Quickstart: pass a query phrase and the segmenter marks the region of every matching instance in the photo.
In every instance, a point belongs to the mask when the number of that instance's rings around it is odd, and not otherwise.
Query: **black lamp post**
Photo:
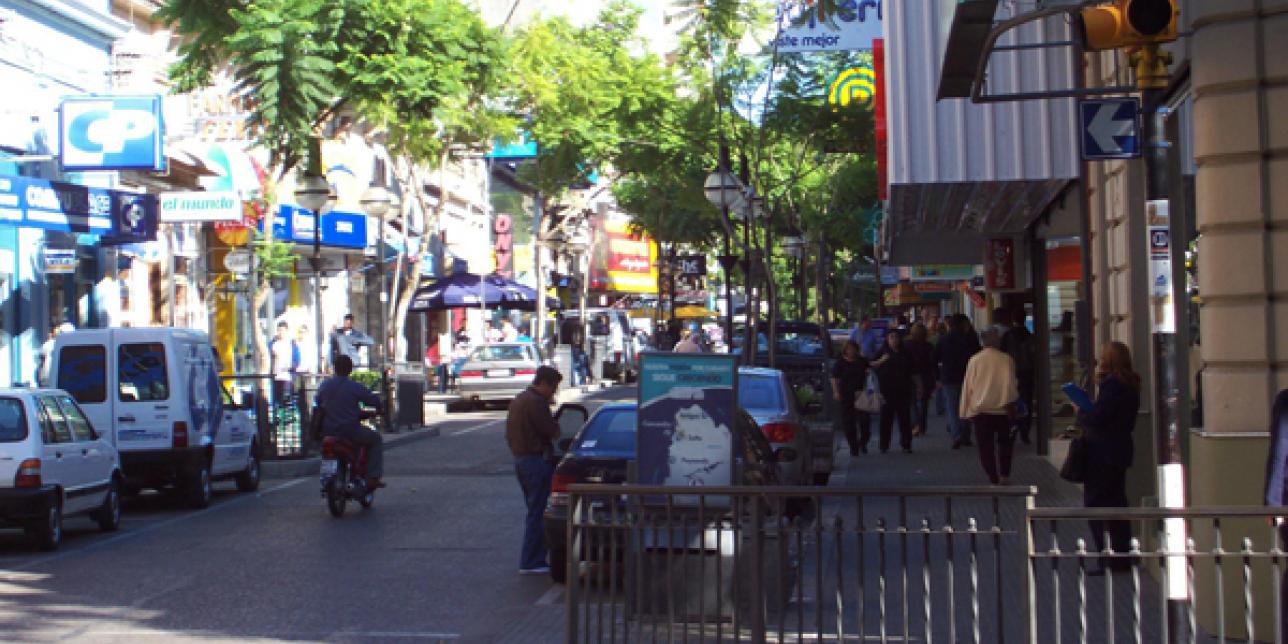
[[[727,147],[721,146],[719,167],[709,175],[704,184],[704,192],[709,201],[720,209],[726,226],[731,226],[729,216],[731,210],[740,210],[744,205],[743,192],[745,188],[742,183],[730,169],[729,154]],[[732,254],[729,228],[726,228],[723,253],[718,259],[724,272],[726,309],[725,310],[725,332],[727,345],[731,348],[734,335],[733,326],[733,306],[731,290],[731,272],[737,262],[737,256]]]

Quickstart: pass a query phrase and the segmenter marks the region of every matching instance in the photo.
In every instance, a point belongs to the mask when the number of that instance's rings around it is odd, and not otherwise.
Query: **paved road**
[[[449,415],[438,437],[408,441],[392,448],[387,455],[388,488],[379,492],[374,509],[364,512],[353,506],[341,521],[330,518],[320,498],[315,477],[267,482],[256,495],[241,495],[224,483],[210,509],[192,513],[160,495],[145,495],[127,503],[122,531],[104,535],[88,520],[69,520],[64,548],[52,555],[33,551],[19,532],[0,532],[0,639],[7,641],[68,641],[117,642],[201,640],[208,641],[531,641],[552,636],[524,637],[524,631],[562,608],[548,578],[517,576],[523,505],[503,438],[503,410]],[[634,396],[633,388],[601,391],[585,400],[591,406]]]

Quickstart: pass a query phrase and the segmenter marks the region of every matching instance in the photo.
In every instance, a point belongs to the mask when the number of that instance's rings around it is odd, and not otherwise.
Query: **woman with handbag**
[[[1125,476],[1135,456],[1132,436],[1140,404],[1140,379],[1133,369],[1130,351],[1126,345],[1116,341],[1103,346],[1097,366],[1098,395],[1090,408],[1075,405],[1078,411],[1077,420],[1084,430],[1083,439],[1086,450],[1086,467],[1084,475],[1084,506],[1089,507],[1128,507]],[[1126,553],[1130,548],[1130,524],[1125,521],[1103,521],[1091,520],[1090,525],[1097,551],[1104,552],[1106,531],[1115,552]],[[1129,570],[1131,563],[1128,558],[1110,559],[1107,567],[1116,571]]]
[[[846,342],[842,351],[842,357],[834,363],[831,376],[833,392],[840,405],[842,428],[852,456],[867,452],[867,444],[870,439],[871,414],[856,407],[859,398],[866,394],[865,388],[869,375],[869,363],[861,354],[858,344],[851,340]]]

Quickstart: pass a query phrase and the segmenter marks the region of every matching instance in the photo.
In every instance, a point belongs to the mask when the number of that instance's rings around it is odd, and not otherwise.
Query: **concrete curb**
[[[321,460],[318,456],[300,459],[261,461],[261,478],[267,480],[291,479],[318,475]],[[420,429],[392,434],[384,434],[384,444],[388,448],[403,444],[440,436],[441,428],[426,426]]]

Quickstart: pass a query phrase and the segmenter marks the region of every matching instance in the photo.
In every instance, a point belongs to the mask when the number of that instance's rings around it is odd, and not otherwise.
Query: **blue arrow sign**
[[[1082,149],[1083,160],[1100,160],[1134,158],[1140,156],[1140,101],[1135,98],[1103,99],[1085,100],[1079,103]]]

